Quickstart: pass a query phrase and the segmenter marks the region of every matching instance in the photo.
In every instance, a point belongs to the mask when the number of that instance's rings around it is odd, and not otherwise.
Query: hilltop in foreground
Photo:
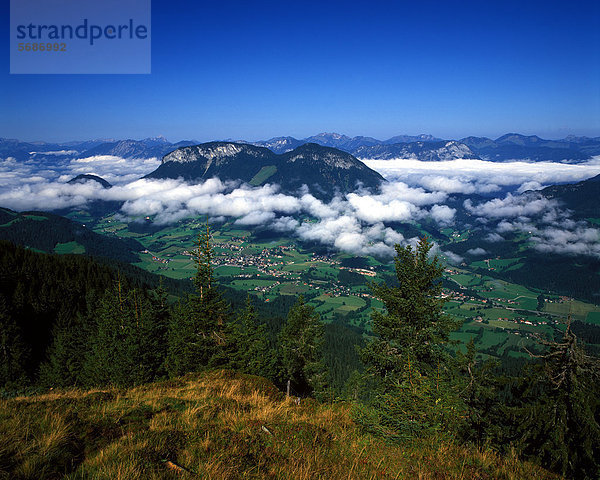
[[[482,479],[501,478],[508,479],[557,478],[537,467],[511,458],[502,458],[492,452],[457,446],[449,441],[440,439],[393,446],[360,432],[351,419],[350,408],[344,404],[320,404],[313,400],[304,400],[299,405],[282,394],[265,379],[224,371],[214,371],[141,386],[127,390],[117,389],[83,391],[75,390],[0,401],[0,477],[1,478],[109,478],[113,479],[184,478],[232,479],[247,478],[331,479],[460,478]]]

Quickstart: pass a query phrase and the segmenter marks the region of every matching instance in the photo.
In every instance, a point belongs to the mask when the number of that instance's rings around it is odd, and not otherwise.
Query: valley
[[[272,231],[245,228],[231,221],[211,225],[215,251],[214,272],[220,284],[239,291],[241,295],[251,294],[266,304],[283,295],[303,295],[327,323],[339,321],[357,329],[365,335],[371,334],[371,311],[384,308],[382,302],[372,295],[369,282],[394,283],[394,263],[372,257],[355,257],[348,254],[328,251],[319,246],[303,244],[294,239]],[[452,334],[452,339],[459,342],[458,349],[473,339],[481,358],[529,358],[526,349],[535,349],[537,335],[551,339],[564,330],[566,318],[570,314],[573,320],[593,326],[600,325],[600,306],[555,293],[514,283],[498,278],[499,274],[520,268],[524,255],[520,257],[485,258],[458,265],[447,264],[444,272],[443,295],[447,301],[445,308],[446,313],[462,321],[460,330]],[[192,279],[196,271],[193,254],[198,233],[204,229],[204,219],[187,219],[168,226],[156,226],[150,217],[140,219],[142,223],[125,223],[115,214],[98,219],[92,229],[97,233],[124,239],[132,239],[144,246],[136,265],[148,271],[176,279]],[[446,228],[441,231],[436,241],[454,245],[468,241],[471,231]],[[56,246],[57,253],[81,253],[81,247],[75,242]],[[91,220],[84,212],[73,212],[68,216],[79,221]]]

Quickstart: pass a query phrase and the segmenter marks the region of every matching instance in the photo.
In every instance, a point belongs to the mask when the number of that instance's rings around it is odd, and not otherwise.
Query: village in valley
[[[220,284],[245,292],[250,292],[266,303],[271,302],[280,295],[303,295],[327,323],[336,318],[363,330],[367,336],[371,330],[371,313],[373,309],[383,309],[383,303],[372,294],[371,282],[388,282],[394,278],[393,262],[370,257],[358,258],[348,254],[330,252],[304,245],[283,236],[263,238],[232,223],[212,225],[214,255],[213,267]],[[499,270],[518,266],[519,259],[486,258],[457,266],[448,264],[444,270],[443,296],[446,313],[464,322],[459,331],[451,335],[463,345],[473,337],[481,350],[496,355],[527,356],[523,347],[534,342],[534,337],[540,334],[551,336],[556,329],[563,329],[568,314],[575,320],[589,321],[600,315],[600,307],[559,295],[544,295],[539,291],[498,279],[494,274]],[[174,226],[138,230],[114,217],[107,217],[97,223],[95,229],[104,234],[134,238],[145,246],[138,265],[146,270],[174,278],[192,278],[196,270],[194,255],[197,234],[205,225],[199,220],[183,220]],[[468,237],[470,233],[455,231],[447,234],[449,242],[459,242]]]

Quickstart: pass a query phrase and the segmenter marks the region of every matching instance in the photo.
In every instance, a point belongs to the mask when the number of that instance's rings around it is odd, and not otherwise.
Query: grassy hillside
[[[361,433],[351,419],[350,407],[344,404],[327,405],[304,399],[300,405],[286,398],[265,379],[224,371],[214,371],[141,386],[132,389],[72,390],[0,401],[0,478],[138,479],[177,478],[238,479],[245,478],[328,479],[497,479],[532,479],[557,478],[535,466],[510,458],[502,458],[490,451],[457,446],[449,441],[440,439],[395,446]]]

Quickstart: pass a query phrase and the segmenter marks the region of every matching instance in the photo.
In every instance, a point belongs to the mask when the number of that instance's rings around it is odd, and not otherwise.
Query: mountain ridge
[[[286,153],[306,143],[314,143],[328,147],[336,148],[356,156],[364,155],[372,151],[380,158],[391,158],[406,151],[414,153],[424,145],[442,142],[454,142],[466,145],[472,153],[467,158],[479,158],[483,160],[494,161],[524,160],[529,161],[565,161],[573,163],[585,161],[596,155],[600,155],[600,137],[591,137],[570,135],[560,140],[548,140],[535,135],[524,135],[517,133],[507,133],[495,139],[484,137],[470,136],[459,139],[440,139],[429,134],[409,135],[397,135],[383,141],[369,136],[357,136],[351,137],[343,134],[326,132],[299,139],[289,136],[274,137],[267,140],[250,141],[242,140],[224,140],[228,142],[249,144],[268,148],[277,154]],[[140,140],[126,139],[101,139],[76,142],[51,143],[43,142],[25,142],[15,139],[0,138],[0,158],[13,157],[21,161],[27,160],[34,155],[41,160],[50,160],[80,158],[105,155],[119,156],[123,158],[160,158],[182,146],[189,146],[201,144],[198,140],[187,140],[171,143],[161,135]],[[417,159],[425,161],[431,161],[430,155],[427,153]],[[441,158],[432,158],[435,162]],[[425,148],[426,153],[431,149]]]

